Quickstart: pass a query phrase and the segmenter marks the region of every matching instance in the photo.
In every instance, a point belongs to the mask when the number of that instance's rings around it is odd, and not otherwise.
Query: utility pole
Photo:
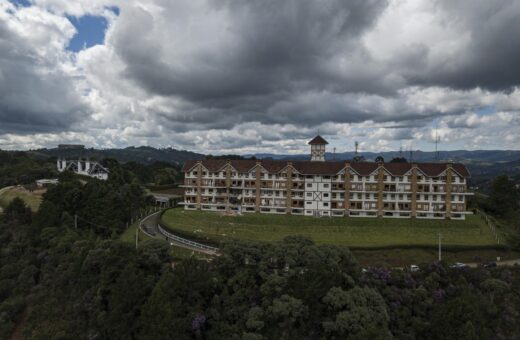
[[[135,241],[136,243],[136,251],[138,248],[138,238],[139,224],[137,224],[136,229]]]
[[[439,231],[438,236],[438,261],[440,262],[442,260],[441,245],[442,234]]]

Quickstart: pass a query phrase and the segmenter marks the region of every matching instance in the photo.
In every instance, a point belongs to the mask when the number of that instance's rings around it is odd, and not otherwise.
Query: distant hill
[[[520,150],[476,150],[472,151],[464,150],[455,150],[453,151],[439,151],[438,160],[443,161],[451,161],[465,163],[480,162],[508,162],[520,160]],[[391,151],[378,153],[372,152],[360,152],[359,155],[364,157],[368,161],[372,161],[378,156],[382,156],[387,162],[393,158],[398,157],[404,157],[410,160],[410,152]],[[260,159],[306,160],[310,158],[309,154],[285,155],[261,153],[261,154],[244,155],[247,157],[254,156]],[[433,161],[437,160],[435,152],[426,152],[417,150],[412,152],[412,160],[419,162]],[[327,160],[350,160],[355,156],[355,152],[334,153],[327,152],[325,156]]]
[[[477,150],[473,151],[461,150],[455,150],[453,151],[440,151],[437,158],[435,152],[412,151],[412,157],[413,161],[420,162],[433,162],[437,161],[442,162],[450,161],[462,163],[466,165],[471,175],[471,186],[487,187],[492,179],[500,175],[507,175],[513,178],[520,184],[520,151],[514,150]],[[378,156],[382,156],[387,162],[396,157],[404,157],[409,160],[410,158],[410,152],[403,152],[393,151],[389,152],[374,153],[372,152],[360,152],[359,155],[364,157],[368,161],[372,161]],[[287,155],[263,154],[245,155],[263,159],[294,160],[307,160],[311,157],[307,154],[291,155]],[[326,160],[350,160],[355,156],[354,152],[347,152],[343,153],[326,153]]]
[[[463,163],[467,166],[472,176],[471,185],[485,186],[491,179],[499,175],[506,174],[520,181],[520,151],[512,150],[478,150],[470,151],[464,150],[440,151],[437,159],[435,152],[425,152],[416,150],[412,152],[413,161],[420,162],[450,161]],[[151,164],[159,161],[182,165],[186,160],[203,159],[206,155],[189,151],[170,148],[160,149],[146,146],[134,147],[129,147],[122,149],[100,149],[73,147],[63,148],[41,149],[31,151],[33,156],[46,157],[63,157],[70,159],[81,157],[88,157],[94,160],[100,160],[106,158],[113,158],[123,163],[133,161],[144,164]],[[306,160],[310,158],[308,154],[282,155],[263,153],[262,154],[236,155],[228,155],[227,158],[248,157],[255,157],[259,159],[296,160]],[[373,161],[377,156],[381,156],[388,162],[393,158],[402,156],[409,160],[410,152],[391,151],[378,153],[372,152],[360,152],[359,155],[365,157],[366,161]],[[355,156],[353,151],[343,153],[326,153],[326,160],[350,160]],[[207,156],[209,157],[220,158],[220,156]]]
[[[74,148],[64,148],[41,149],[32,151],[33,154],[40,155],[44,155],[54,157],[61,157],[69,159],[73,159],[81,157],[88,157],[94,160],[100,160],[106,158],[112,158],[124,163],[132,161],[145,164],[150,164],[158,161],[172,163],[181,165],[185,160],[200,159],[204,158],[203,154],[196,153],[184,150],[178,150],[171,148],[160,149],[144,146],[139,147],[129,147],[122,149],[112,149]]]

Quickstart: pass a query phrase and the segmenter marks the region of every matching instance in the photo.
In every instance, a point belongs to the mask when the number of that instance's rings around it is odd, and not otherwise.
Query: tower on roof
[[[328,143],[326,140],[319,135],[315,137],[308,143],[311,147],[311,161],[325,161],[325,154],[326,146]]]

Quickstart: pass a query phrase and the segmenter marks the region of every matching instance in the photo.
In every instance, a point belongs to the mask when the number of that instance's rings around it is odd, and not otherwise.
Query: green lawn
[[[4,207],[8,205],[15,197],[19,197],[30,207],[33,212],[37,211],[42,200],[41,194],[36,193],[27,191],[23,189],[19,189],[15,187],[6,188],[0,189],[0,206]]]
[[[409,219],[373,218],[316,218],[310,217],[251,213],[235,217],[222,215],[218,213],[195,211],[185,211],[181,209],[170,209],[165,212],[162,218],[163,223],[173,231],[177,231],[187,236],[216,241],[228,238],[232,238],[263,241],[277,241],[289,235],[302,235],[310,237],[318,244],[332,244],[345,245],[353,247],[365,247],[431,245],[436,245],[438,239],[437,234],[441,231],[443,238],[443,244],[448,245],[479,246],[496,244],[489,230],[479,216],[467,216],[466,221]]]

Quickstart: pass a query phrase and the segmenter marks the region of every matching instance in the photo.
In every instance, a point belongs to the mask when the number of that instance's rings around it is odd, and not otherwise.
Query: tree
[[[382,156],[378,156],[375,158],[375,162],[378,163],[384,163],[384,158]]]
[[[5,209],[5,217],[4,217],[6,221],[21,224],[30,224],[32,215],[30,209],[21,198],[15,197],[8,205]]]
[[[407,159],[404,157],[395,157],[389,162],[392,163],[408,163]]]
[[[365,161],[365,157],[360,155],[356,155],[358,156],[353,157],[352,162],[356,163],[363,162]]]
[[[332,336],[336,336],[360,339],[369,338],[384,338],[389,336],[388,325],[389,318],[385,302],[379,293],[372,288],[364,287],[365,288],[358,287],[345,291],[340,287],[332,287],[322,301],[328,306],[333,318],[322,323],[326,333]]]
[[[509,177],[504,175],[505,176],[500,176],[494,179],[491,186],[491,192],[487,201],[487,205],[489,210],[500,216],[505,217],[513,212],[518,210],[519,193],[514,181],[512,181]]]

